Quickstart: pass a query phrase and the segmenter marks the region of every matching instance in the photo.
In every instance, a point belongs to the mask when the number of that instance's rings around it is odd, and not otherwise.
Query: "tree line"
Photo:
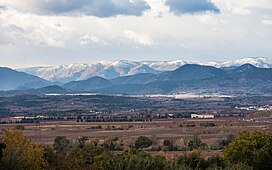
[[[57,170],[78,170],[167,170],[227,170],[267,170],[272,169],[272,135],[267,133],[257,131],[253,132],[245,131],[239,132],[237,137],[232,136],[222,141],[224,157],[212,156],[205,160],[197,149],[203,144],[197,135],[185,144],[194,151],[172,159],[162,156],[152,155],[144,150],[151,146],[153,142],[150,138],[143,136],[138,137],[130,146],[130,149],[115,152],[120,146],[117,137],[110,137],[102,142],[96,139],[90,139],[85,136],[79,137],[74,143],[64,136],[60,136],[56,137],[52,146],[41,145],[33,143],[28,137],[24,136],[22,129],[6,129],[4,137],[0,143],[0,170],[38,170],[42,169]],[[170,150],[173,145],[170,140],[163,140],[163,150]]]

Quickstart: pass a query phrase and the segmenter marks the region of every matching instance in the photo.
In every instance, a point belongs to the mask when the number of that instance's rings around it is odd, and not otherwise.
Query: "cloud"
[[[94,35],[85,34],[85,35],[80,38],[80,44],[83,45],[96,44],[101,45],[105,45],[109,44],[100,38]]]
[[[4,0],[4,2],[0,3],[0,7],[5,5],[9,7],[13,8],[19,11],[33,13],[41,15],[87,15],[101,17],[110,17],[120,15],[125,15],[142,16],[143,12],[150,9],[150,6],[143,0],[26,0],[22,1],[14,0]]]
[[[10,24],[1,28],[5,30],[5,41],[9,43],[9,44],[18,45],[26,45],[31,46],[31,45],[43,47],[49,46],[50,47],[64,47],[64,42],[60,36],[59,36],[61,32],[58,31],[52,28],[44,27],[45,26],[35,27],[30,27],[24,28],[20,26],[14,24]]]
[[[176,15],[189,14],[206,13],[206,12],[219,13],[220,11],[218,7],[212,2],[209,0],[166,0],[165,3],[170,8],[170,12],[174,13]]]
[[[272,19],[264,19],[263,21],[262,19],[262,24],[267,25],[272,25]]]
[[[124,33],[125,38],[131,42],[135,44],[141,45],[144,46],[152,46],[156,43],[154,41],[148,34],[144,33],[140,33],[130,30],[125,30]]]
[[[261,10],[263,14],[267,12],[270,13],[271,13],[272,5],[271,0],[229,0],[225,1],[219,0],[213,0],[217,7],[219,7],[222,13],[226,13],[230,14],[230,12],[234,14],[241,15],[255,15],[261,14]]]

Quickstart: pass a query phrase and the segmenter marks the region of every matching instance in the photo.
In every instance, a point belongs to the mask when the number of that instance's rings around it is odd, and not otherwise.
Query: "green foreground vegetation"
[[[240,132],[238,136],[230,141],[222,141],[225,146],[223,149],[224,157],[214,156],[204,159],[196,148],[201,145],[201,141],[195,136],[186,145],[194,151],[175,158],[169,158],[162,156],[154,156],[144,151],[144,148],[152,146],[152,140],[144,136],[140,136],[127,150],[116,152],[113,151],[118,145],[116,137],[110,137],[102,143],[95,139],[90,139],[84,136],[79,138],[76,142],[72,142],[64,136],[59,136],[55,138],[53,146],[48,146],[35,144],[28,138],[24,135],[22,129],[17,128],[13,130],[6,130],[4,138],[0,143],[0,169],[6,170],[37,170],[41,169],[58,170],[69,169],[90,170],[169,170],[202,170],[206,169],[211,170],[218,170],[222,169],[229,170],[247,170],[251,169],[262,170],[267,170],[272,169],[272,135],[257,131],[253,132],[245,131]],[[166,140],[163,142],[164,150],[170,150],[172,146],[171,141]]]

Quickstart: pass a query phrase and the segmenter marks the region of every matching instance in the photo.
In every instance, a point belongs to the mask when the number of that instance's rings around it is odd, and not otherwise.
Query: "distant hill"
[[[205,66],[194,64],[187,64],[173,71],[165,72],[160,74],[159,76],[161,81],[166,81],[164,80],[173,81],[193,80],[194,80],[210,78],[218,76],[225,74],[225,72],[220,69],[213,67],[209,66]]]
[[[95,89],[98,89],[112,86],[113,84],[108,80],[104,78],[100,77],[93,77],[86,80],[78,81],[76,81],[70,82],[63,85],[64,88],[69,89],[81,91],[91,91]]]
[[[247,72],[257,70],[255,71],[259,70],[260,70],[260,69],[256,67],[251,64],[244,64],[240,66],[235,68],[230,68],[227,70],[225,70],[229,73],[233,73],[231,74],[238,73]]]
[[[50,94],[76,94],[81,93],[83,92],[73,91],[75,90],[66,89],[56,85],[50,85],[45,87],[39,88],[23,90],[18,90],[4,91],[0,91],[0,96],[6,96],[23,95],[33,95]]]
[[[68,94],[77,93],[76,91],[67,89],[61,87],[56,85],[51,85],[53,86],[48,86],[36,89],[30,89],[23,92],[26,94]]]
[[[111,83],[115,85],[124,84],[144,84],[156,81],[158,79],[158,75],[149,73],[141,73],[143,74],[138,74],[130,76],[126,76],[120,77],[113,79],[110,80]]]
[[[50,85],[51,83],[43,79],[23,72],[19,72],[5,67],[0,67],[0,91],[15,90],[19,89],[23,89],[38,88]]]

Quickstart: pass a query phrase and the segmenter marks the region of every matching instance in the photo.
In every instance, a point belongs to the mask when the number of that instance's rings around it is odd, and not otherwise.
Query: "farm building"
[[[206,114],[191,114],[191,118],[195,118],[204,119],[213,119],[214,117],[214,115]]]

